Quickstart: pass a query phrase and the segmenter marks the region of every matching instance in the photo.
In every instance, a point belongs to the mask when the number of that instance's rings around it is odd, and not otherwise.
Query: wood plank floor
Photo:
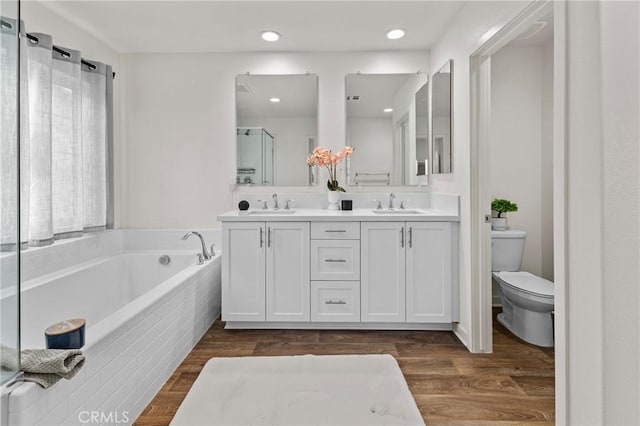
[[[222,322],[217,320],[134,423],[139,426],[151,425],[155,426],[168,425],[207,360],[214,357],[297,355],[304,354],[392,354],[397,360],[427,425],[554,425],[554,349],[542,349],[523,342],[513,336],[494,320],[494,354],[470,354],[453,333],[429,331],[314,331],[270,330],[254,331],[224,330]]]

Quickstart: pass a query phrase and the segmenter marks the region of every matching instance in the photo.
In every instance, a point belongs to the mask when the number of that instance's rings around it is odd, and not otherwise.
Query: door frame
[[[554,14],[554,91],[553,157],[554,248],[555,328],[556,424],[567,424],[567,375],[566,290],[565,286],[567,273],[565,268],[566,246],[566,143],[565,139],[566,97],[566,0],[538,0],[529,5],[508,23],[489,37],[470,57],[470,155],[471,197],[471,315],[470,350],[474,352],[493,352],[492,329],[492,304],[490,210],[491,189],[489,180],[491,167],[489,154],[491,111],[491,56],[511,41],[531,24],[552,10]]]

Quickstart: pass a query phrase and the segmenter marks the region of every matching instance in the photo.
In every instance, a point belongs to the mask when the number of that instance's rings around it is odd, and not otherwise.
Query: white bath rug
[[[177,426],[288,425],[294,426],[312,425],[333,426],[368,425],[425,425],[396,360],[390,355],[307,356],[267,357],[215,358],[208,361],[178,410],[171,424]]]

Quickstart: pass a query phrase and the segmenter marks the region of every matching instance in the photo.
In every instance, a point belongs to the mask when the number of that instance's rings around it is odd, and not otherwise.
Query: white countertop
[[[283,213],[287,210],[260,210],[253,209],[246,211],[233,210],[217,216],[220,222],[245,222],[276,221],[314,221],[318,222],[329,221],[375,221],[379,222],[392,221],[435,221],[442,222],[446,221],[459,222],[458,212],[439,209],[408,209],[404,212],[400,210],[394,210],[395,213],[389,213],[385,210],[381,213],[376,213],[371,209],[355,209],[351,211],[330,211],[326,209],[299,208],[301,209],[292,209],[292,213]],[[416,213],[408,213],[412,211]]]

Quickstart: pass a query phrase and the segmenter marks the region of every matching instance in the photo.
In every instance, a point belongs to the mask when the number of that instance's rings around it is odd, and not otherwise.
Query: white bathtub
[[[23,348],[44,347],[44,328],[67,318],[83,318],[87,320],[85,352],[87,361],[80,373],[70,381],[62,380],[47,391],[32,383],[22,384],[11,392],[9,399],[9,426],[30,425],[82,424],[94,412],[98,412],[105,424],[131,424],[220,313],[220,255],[202,265],[196,265],[195,256],[199,245],[194,242],[179,242],[180,231],[115,231],[107,236],[108,253],[34,277],[23,283],[21,295],[22,317],[21,339]],[[164,239],[171,241],[166,250],[158,250],[154,242]],[[163,253],[169,255],[172,261],[167,265],[161,265],[158,260]]]

